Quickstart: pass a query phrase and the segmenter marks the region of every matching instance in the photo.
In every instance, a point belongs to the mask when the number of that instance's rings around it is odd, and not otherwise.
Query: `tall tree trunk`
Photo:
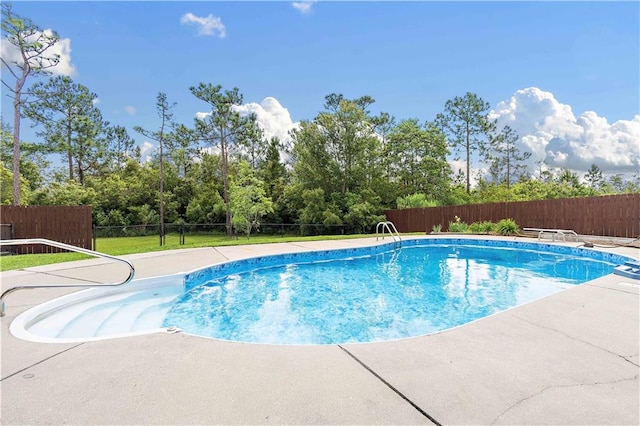
[[[69,118],[67,122],[67,153],[68,161],[69,177],[69,181],[74,180],[73,160],[72,135],[72,127],[71,118]]]
[[[228,156],[228,152],[224,132],[221,128],[221,137],[220,142],[221,154],[222,166],[223,188],[223,198],[225,205],[225,223],[226,231],[228,236],[233,236],[232,230],[231,213],[229,195],[229,183]]]
[[[70,180],[74,180],[73,162],[73,158],[71,150],[69,149],[67,153],[68,159],[69,181]]]
[[[160,201],[160,244],[164,246],[165,240],[164,217],[164,182],[163,159],[163,135],[161,130],[161,135],[159,144],[160,150]]]
[[[21,102],[20,95],[21,86],[20,81],[16,81],[16,89],[14,103],[14,121],[13,144],[13,205],[20,205],[21,201],[20,174],[20,113]]]
[[[84,186],[84,173],[82,160],[79,158],[77,162],[78,166],[78,183],[82,186]]]
[[[159,198],[160,206],[159,210],[160,216],[160,246],[165,246],[165,229],[164,224],[165,220],[164,215],[164,169],[163,152],[164,134],[164,130],[166,122],[167,114],[167,110],[164,103],[162,105],[162,121],[158,140],[159,144],[159,167],[160,177]]]
[[[469,124],[467,121],[466,128],[466,191],[468,195],[470,192],[470,146],[469,135],[470,131],[469,128]]]

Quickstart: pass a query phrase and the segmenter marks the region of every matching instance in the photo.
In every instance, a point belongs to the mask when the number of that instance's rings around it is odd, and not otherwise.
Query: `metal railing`
[[[393,239],[396,244],[396,247],[400,247],[402,242],[401,237],[397,229],[394,224],[390,220],[385,222],[379,222],[376,226],[376,239],[377,241],[381,233],[383,240],[385,237],[385,231],[387,231]]]
[[[79,287],[113,287],[123,285],[131,281],[135,274],[135,268],[130,262],[122,258],[113,256],[98,252],[46,239],[34,238],[36,239],[27,239],[5,240],[0,240],[0,247],[4,246],[27,245],[46,245],[89,255],[96,257],[109,259],[125,263],[129,269],[129,274],[127,278],[120,282],[101,284],[92,283],[88,284],[69,284],[55,285],[51,284],[23,285],[11,287],[4,291],[0,296],[0,317],[5,316],[5,299],[7,295],[21,289],[48,288],[54,288],[58,287],[62,288]]]

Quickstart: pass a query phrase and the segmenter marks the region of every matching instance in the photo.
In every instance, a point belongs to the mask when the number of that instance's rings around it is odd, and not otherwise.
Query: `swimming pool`
[[[36,307],[20,315],[11,325],[11,332],[21,338],[40,341],[84,341],[116,336],[178,329],[186,333],[227,340],[283,344],[330,344],[389,340],[422,335],[454,327],[557,292],[577,284],[611,273],[615,265],[626,262],[626,257],[588,249],[518,241],[421,238],[403,241],[403,248],[396,250],[391,243],[362,248],[308,252],[252,258],[220,264],[183,274],[136,281],[125,288],[93,289],[68,295]]]

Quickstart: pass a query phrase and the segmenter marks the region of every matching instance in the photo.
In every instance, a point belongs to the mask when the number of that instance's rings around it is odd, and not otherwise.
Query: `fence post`
[[[184,245],[185,243],[185,224],[183,223],[181,224],[180,237],[180,245]]]
[[[94,251],[98,251],[96,250],[97,246],[97,243],[96,228],[95,224],[92,224],[92,250]]]

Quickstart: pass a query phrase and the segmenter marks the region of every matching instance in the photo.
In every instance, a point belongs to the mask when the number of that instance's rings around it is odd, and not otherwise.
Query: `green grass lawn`
[[[116,256],[137,253],[189,248],[236,245],[272,243],[286,242],[346,239],[365,237],[372,235],[309,236],[311,237],[292,236],[254,235],[249,239],[240,236],[236,239],[224,235],[196,234],[185,236],[185,245],[180,245],[179,234],[167,234],[165,238],[165,246],[159,247],[159,237],[155,235],[151,236],[129,237],[97,238],[95,251]],[[37,266],[92,258],[91,256],[75,253],[57,253],[55,254],[31,254],[0,257],[0,271],[17,270]]]

